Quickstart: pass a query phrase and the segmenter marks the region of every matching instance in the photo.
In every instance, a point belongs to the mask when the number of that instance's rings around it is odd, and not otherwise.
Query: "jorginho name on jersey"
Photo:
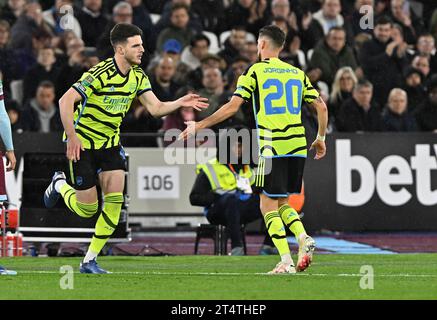
[[[303,101],[310,103],[319,96],[318,92],[314,89],[305,73],[301,70],[276,58],[270,58],[256,63],[249,68],[239,77],[234,95],[238,96],[246,100],[252,99],[257,128],[260,156],[267,158],[276,157],[298,156],[307,157],[307,146],[304,128],[301,119],[301,107]]]

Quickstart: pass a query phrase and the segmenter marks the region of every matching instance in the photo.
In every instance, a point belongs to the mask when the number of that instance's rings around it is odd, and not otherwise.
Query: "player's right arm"
[[[68,159],[73,161],[80,160],[80,152],[83,148],[82,144],[76,133],[74,126],[74,104],[82,100],[82,96],[73,88],[70,88],[61,98],[59,101],[60,114],[62,123],[67,137],[67,150],[66,155]]]

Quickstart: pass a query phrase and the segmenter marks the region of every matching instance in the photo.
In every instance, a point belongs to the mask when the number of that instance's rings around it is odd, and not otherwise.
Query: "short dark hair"
[[[370,81],[366,79],[361,79],[355,84],[354,89],[355,91],[360,89],[364,87],[368,87],[373,88],[373,84]]]
[[[46,88],[53,89],[54,91],[55,87],[54,83],[48,80],[43,80],[45,81],[40,82],[37,87],[38,88]]]
[[[270,38],[272,42],[277,48],[281,48],[284,44],[285,40],[285,33],[278,27],[273,25],[269,25],[260,29],[259,33],[259,37],[264,36]]]
[[[143,34],[142,30],[136,26],[132,24],[124,23],[120,23],[115,25],[112,29],[110,33],[110,41],[113,47],[114,47],[118,44],[126,42],[128,38],[134,36],[138,36],[136,35],[142,36]]]
[[[375,26],[379,25],[383,25],[390,24],[392,27],[393,23],[393,22],[391,18],[387,16],[383,15],[383,16],[378,17],[375,22]]]
[[[345,33],[346,35],[346,30],[341,26],[335,26],[331,28],[330,28],[327,35],[328,35],[332,34],[330,33],[336,31],[341,31]]]
[[[208,37],[201,33],[197,33],[199,34],[194,35],[190,43],[191,47],[197,46],[196,45],[196,43],[200,41],[206,41],[209,48],[210,44],[210,41]]]
[[[190,7],[184,3],[174,3],[171,7],[171,14],[172,14],[176,11],[180,9],[185,9],[188,15],[190,12]]]

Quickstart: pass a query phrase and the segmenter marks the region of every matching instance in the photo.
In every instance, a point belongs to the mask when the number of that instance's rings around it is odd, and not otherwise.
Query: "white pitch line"
[[[181,276],[251,276],[255,275],[268,276],[273,276],[266,273],[219,273],[197,272],[178,273],[174,272],[153,272],[113,272],[110,274],[129,275],[158,275]],[[362,277],[364,274],[351,274],[343,273],[339,274],[317,273],[312,274],[310,273],[298,273],[296,274],[282,274],[285,276],[304,276],[327,277]],[[398,277],[405,278],[409,277],[426,278],[437,278],[437,275],[417,274],[374,274],[374,277]],[[54,271],[32,271],[27,270],[23,271],[16,271],[20,274],[64,274]],[[76,271],[75,274],[81,274]]]

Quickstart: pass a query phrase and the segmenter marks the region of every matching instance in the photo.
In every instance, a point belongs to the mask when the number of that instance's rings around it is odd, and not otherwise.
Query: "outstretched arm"
[[[208,99],[195,94],[188,94],[174,101],[164,102],[160,101],[152,91],[148,90],[140,95],[139,98],[141,105],[145,106],[151,115],[156,118],[162,117],[171,113],[181,107],[192,107],[199,111],[208,107],[207,101]]]
[[[234,95],[229,102],[224,105],[215,112],[215,113],[199,122],[190,121],[186,122],[187,128],[180,134],[179,139],[180,141],[181,139],[185,140],[189,138],[189,136],[194,135],[196,131],[213,126],[233,116],[237,112],[244,101],[242,98]]]
[[[6,152],[5,155],[7,159],[7,171],[10,171],[14,169],[16,164],[16,160],[14,152],[13,142],[12,137],[12,133],[10,120],[5,108],[4,101],[2,85],[2,76],[0,72],[0,132],[1,138],[6,148]],[[2,161],[1,157],[0,161]]]

